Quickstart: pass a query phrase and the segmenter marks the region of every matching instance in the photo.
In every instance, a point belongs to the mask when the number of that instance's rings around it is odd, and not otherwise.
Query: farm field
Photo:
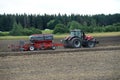
[[[93,51],[90,49],[82,51],[79,50],[74,52],[70,52],[69,49],[68,50],[69,52],[64,52],[65,49],[63,48],[58,48],[55,54],[54,51],[46,50],[47,54],[43,54],[42,51],[38,51],[36,52],[40,54],[24,55],[15,55],[9,56],[11,55],[5,56],[0,56],[0,80],[120,80],[120,36],[113,36],[109,37],[97,37],[97,39],[100,42],[96,47],[94,51]],[[7,47],[8,44],[18,44],[19,40],[0,40],[0,55],[2,52],[7,53],[13,53]],[[113,47],[115,48],[115,46],[119,49],[111,49],[110,51],[109,47]],[[60,42],[61,39],[55,39],[55,42]],[[96,50],[98,48],[103,48],[103,50]],[[15,53],[18,54],[22,54],[22,52],[18,52],[20,53]],[[57,53],[57,51],[58,50],[61,52]],[[104,49],[104,48],[108,48],[109,49]],[[83,47],[81,50],[84,49]]]
[[[86,52],[88,51],[80,52],[71,52],[67,53],[65,52],[57,54],[42,54],[30,55],[16,56],[12,56],[0,57],[0,80],[120,80],[120,50],[111,50],[109,51],[92,51]]]

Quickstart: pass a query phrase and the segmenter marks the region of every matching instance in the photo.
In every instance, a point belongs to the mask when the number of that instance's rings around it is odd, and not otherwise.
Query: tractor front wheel
[[[88,47],[91,48],[95,47],[95,41],[97,40],[93,39],[89,41],[88,42]]]

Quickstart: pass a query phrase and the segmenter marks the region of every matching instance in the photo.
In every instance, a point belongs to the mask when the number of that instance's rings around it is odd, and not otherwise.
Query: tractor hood
[[[98,41],[93,37],[89,35],[84,37],[86,38],[85,39],[89,41],[92,40],[94,40],[94,43],[98,44],[100,42]]]
[[[90,40],[94,38],[93,37],[89,35],[86,35],[85,38],[86,40]]]

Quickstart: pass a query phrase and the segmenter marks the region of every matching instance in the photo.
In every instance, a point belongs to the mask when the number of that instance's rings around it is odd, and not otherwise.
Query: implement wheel
[[[52,46],[52,50],[55,50],[57,48],[54,46]]]
[[[30,46],[29,49],[30,51],[34,51],[35,49],[35,47],[34,46]]]

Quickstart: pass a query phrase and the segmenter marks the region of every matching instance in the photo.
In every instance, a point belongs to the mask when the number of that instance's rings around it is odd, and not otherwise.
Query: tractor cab
[[[78,29],[74,29],[76,30],[71,30],[70,35],[72,37],[79,37],[80,39],[84,39],[85,37],[85,36],[84,32]]]

